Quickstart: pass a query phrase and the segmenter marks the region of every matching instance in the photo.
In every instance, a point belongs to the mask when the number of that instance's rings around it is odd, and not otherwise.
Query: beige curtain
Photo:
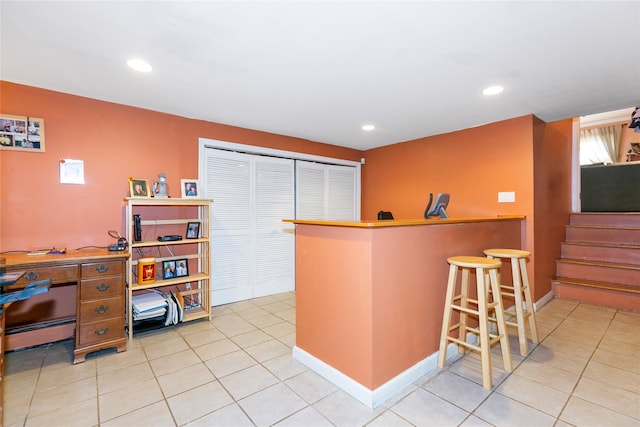
[[[612,163],[618,161],[619,145],[622,128],[623,125],[616,125],[604,127],[588,129],[580,131],[580,164],[585,165],[599,163]]]

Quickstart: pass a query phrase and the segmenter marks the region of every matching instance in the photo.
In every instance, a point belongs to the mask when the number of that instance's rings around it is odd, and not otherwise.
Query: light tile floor
[[[5,426],[328,426],[554,426],[640,426],[640,314],[555,299],[538,311],[537,316],[542,342],[535,347],[531,342],[528,357],[519,356],[516,338],[511,336],[514,372],[502,371],[498,348],[492,357],[494,385],[492,392],[482,388],[479,358],[474,354],[467,354],[443,370],[435,369],[395,398],[375,410],[369,409],[309,369],[292,359],[291,351],[295,341],[295,293],[288,293],[216,307],[212,321],[198,321],[135,337],[123,353],[107,350],[91,354],[84,363],[72,366],[72,343],[68,341],[6,354]]]

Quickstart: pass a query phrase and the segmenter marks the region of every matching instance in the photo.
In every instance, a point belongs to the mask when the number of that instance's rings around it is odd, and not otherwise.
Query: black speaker
[[[135,213],[134,218],[134,240],[135,242],[139,242],[142,240],[141,235],[141,222],[140,215]]]

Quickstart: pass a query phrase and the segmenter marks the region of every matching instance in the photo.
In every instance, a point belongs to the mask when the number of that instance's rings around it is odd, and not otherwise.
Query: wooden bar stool
[[[525,321],[528,320],[531,338],[534,343],[539,343],[535,316],[528,277],[526,263],[526,259],[530,256],[530,252],[522,250],[512,249],[488,249],[483,252],[488,258],[500,260],[509,259],[511,264],[512,277],[513,285],[506,285],[501,282],[500,274],[498,275],[500,286],[502,296],[507,296],[514,299],[515,322],[507,319],[506,324],[517,328],[520,348],[520,354],[525,357],[528,353],[528,346],[525,328]]]
[[[481,357],[483,388],[492,389],[492,378],[490,356],[491,346],[499,341],[502,353],[504,369],[510,372],[512,367],[508,338],[499,288],[498,272],[501,265],[500,261],[483,257],[469,256],[454,256],[446,260],[450,264],[438,360],[438,367],[443,368],[445,364],[447,348],[449,342],[457,343],[459,353],[464,353],[465,349],[470,349],[479,352]],[[477,301],[469,297],[469,277],[471,270],[475,270],[477,290]],[[490,311],[494,311],[498,331],[496,335],[489,333],[488,322]],[[467,332],[478,335],[479,345],[466,341]],[[478,318],[478,329],[468,326],[469,317]],[[460,293],[456,295],[458,270],[462,270]],[[459,313],[460,318],[458,323],[451,325],[451,321],[454,311]],[[457,336],[449,335],[457,329]],[[488,292],[490,286],[492,293]]]

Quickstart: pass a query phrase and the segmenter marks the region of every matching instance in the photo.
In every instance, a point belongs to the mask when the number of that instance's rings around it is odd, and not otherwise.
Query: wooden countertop
[[[335,221],[285,219],[284,222],[290,222],[295,224],[333,226],[342,227],[369,228],[393,227],[400,226],[436,225],[483,222],[501,221],[508,220],[521,220],[527,217],[523,215],[500,215],[502,216],[477,218],[458,218],[436,219],[409,219],[387,220],[355,221]]]
[[[89,261],[93,259],[97,259],[112,258],[117,259],[129,257],[129,251],[109,251],[106,249],[90,248],[92,249],[71,250],[67,250],[66,254],[29,255],[25,252],[15,253],[7,253],[0,256],[6,259],[6,266],[24,265],[25,266],[37,264],[52,263],[59,263],[85,261]]]

